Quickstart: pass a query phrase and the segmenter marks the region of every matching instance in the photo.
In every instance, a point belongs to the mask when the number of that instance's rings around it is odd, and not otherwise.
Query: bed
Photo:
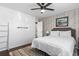
[[[71,28],[54,28],[54,29],[52,29],[52,34],[49,35],[49,36],[44,36],[44,37],[36,38],[32,41],[32,45],[31,46],[32,48],[36,48],[38,49],[41,50],[52,56],[72,56],[73,55],[74,47],[76,42],[75,42],[76,37],[75,37],[76,36],[75,33],[76,33],[74,29],[71,29]],[[67,36],[65,36],[65,33]],[[66,31],[67,31],[67,32]],[[68,33],[67,32],[68,32]],[[69,33],[70,32],[70,33]],[[68,33],[69,33],[69,34]],[[64,36],[63,36],[64,35]],[[70,36],[71,35],[71,36]],[[68,36],[68,37],[67,37]]]

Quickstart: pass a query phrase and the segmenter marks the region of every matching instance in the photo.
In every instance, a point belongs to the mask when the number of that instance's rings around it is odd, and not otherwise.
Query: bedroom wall
[[[79,9],[74,9],[72,10],[66,11],[57,15],[52,16],[43,18],[41,19],[39,19],[39,21],[43,21],[43,27],[44,25],[43,31],[44,29],[44,35],[46,35],[46,31],[50,31],[51,29],[56,27],[56,18],[67,16],[69,17],[69,26],[67,27],[70,27],[74,29],[76,29],[77,33],[77,39],[79,35],[79,25],[78,27],[79,23]]]
[[[3,7],[0,7],[0,24],[7,24],[9,21],[9,48],[13,48],[19,46],[31,43],[33,39],[35,36],[35,17],[33,17],[27,14],[17,11],[7,8]],[[16,27],[22,27],[20,26],[27,27],[29,28],[27,29],[19,29]]]

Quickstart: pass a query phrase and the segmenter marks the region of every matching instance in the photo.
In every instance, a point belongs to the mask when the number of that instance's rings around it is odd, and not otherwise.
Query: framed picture
[[[56,27],[64,27],[68,26],[68,17],[63,17],[59,18],[56,18]]]

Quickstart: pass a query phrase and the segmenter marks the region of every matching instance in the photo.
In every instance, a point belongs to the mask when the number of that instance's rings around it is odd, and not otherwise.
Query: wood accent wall
[[[38,20],[43,21],[43,31],[44,35],[46,35],[46,31],[50,31],[52,29],[56,27],[56,18],[68,16],[69,18],[68,22],[69,20],[69,26],[67,27],[70,27],[77,30],[75,31],[77,32],[76,35],[77,39],[79,36],[79,7],[78,9],[74,9],[72,10],[66,11],[57,15],[52,16],[48,17],[45,17],[41,19]]]

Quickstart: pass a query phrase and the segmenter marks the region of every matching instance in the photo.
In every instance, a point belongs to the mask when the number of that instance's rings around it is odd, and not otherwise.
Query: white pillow
[[[71,37],[71,31],[60,31],[60,37]]]
[[[51,31],[50,36],[59,37],[59,31]]]

